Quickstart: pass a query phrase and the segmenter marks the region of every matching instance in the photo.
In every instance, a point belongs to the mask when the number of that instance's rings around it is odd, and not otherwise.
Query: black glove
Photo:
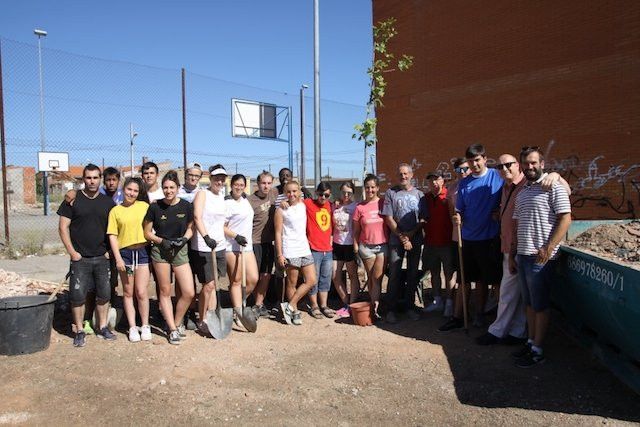
[[[203,238],[205,242],[206,245],[212,250],[216,248],[217,244],[217,242],[212,238],[207,235],[206,234]]]
[[[180,248],[185,245],[188,241],[189,240],[185,237],[179,237],[181,238],[172,239],[171,245],[174,247]]]
[[[161,249],[167,251],[171,250],[172,245],[172,241],[171,239],[163,238],[160,244]]]
[[[248,243],[247,239],[243,236],[238,234],[234,237],[234,240],[241,246],[246,246]]]

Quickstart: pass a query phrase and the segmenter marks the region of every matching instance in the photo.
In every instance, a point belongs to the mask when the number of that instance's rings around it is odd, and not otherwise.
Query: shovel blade
[[[253,310],[249,307],[245,307],[242,312],[242,316],[240,317],[240,321],[247,331],[252,332],[250,333],[255,333],[257,329],[257,319]]]
[[[233,310],[229,308],[225,309],[208,310],[205,317],[205,322],[213,338],[220,340],[226,338],[232,330],[233,318]]]

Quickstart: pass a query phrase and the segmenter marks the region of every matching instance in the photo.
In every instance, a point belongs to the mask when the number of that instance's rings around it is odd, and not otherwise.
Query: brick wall
[[[413,162],[419,182],[428,170],[437,169],[451,172],[450,159],[462,155],[469,144],[476,142],[484,144],[492,160],[504,152],[517,155],[523,145],[539,145],[547,152],[546,168],[560,171],[573,187],[572,201],[575,219],[604,219],[640,217],[640,65],[640,1],[584,1],[440,0],[373,0],[374,23],[393,15],[397,20],[398,36],[393,40],[392,51],[414,55],[414,67],[408,72],[387,73],[389,84],[384,108],[378,109],[378,171],[389,181],[393,181],[398,161]]]

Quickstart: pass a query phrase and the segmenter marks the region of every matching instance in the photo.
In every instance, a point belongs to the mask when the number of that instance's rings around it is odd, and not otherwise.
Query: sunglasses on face
[[[328,193],[320,193],[319,192],[318,197],[327,199],[331,197],[331,193],[330,192]]]
[[[458,173],[465,173],[471,168],[467,167],[457,167],[456,169],[455,167],[455,172]]]
[[[353,194],[353,192],[351,191],[342,191],[341,193],[346,196],[349,195],[349,196]]]
[[[499,170],[505,169],[509,170],[512,165],[516,163],[517,162],[506,162],[504,163],[495,165],[495,168]]]

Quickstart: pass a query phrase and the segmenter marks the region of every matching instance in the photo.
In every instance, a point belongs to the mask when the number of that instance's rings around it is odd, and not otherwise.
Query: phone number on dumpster
[[[611,288],[613,290],[619,290],[621,293],[624,289],[624,275],[601,266],[596,263],[587,261],[578,257],[569,254],[568,261],[568,265],[570,269],[585,277],[591,278],[591,279]]]

